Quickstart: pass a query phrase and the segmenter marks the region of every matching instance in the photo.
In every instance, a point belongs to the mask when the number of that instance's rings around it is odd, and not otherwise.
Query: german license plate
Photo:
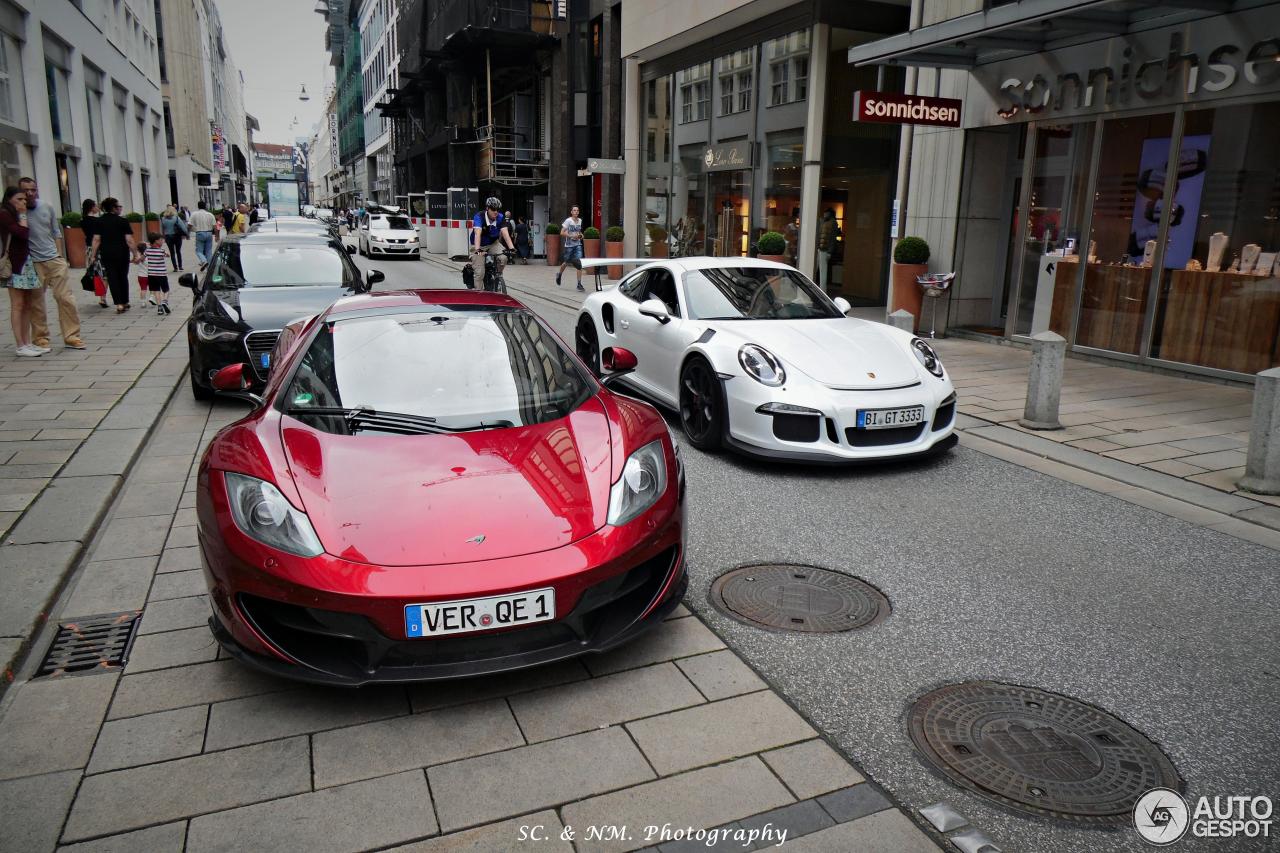
[[[410,638],[455,634],[496,629],[553,620],[555,616],[555,593],[553,587],[517,593],[488,597],[409,605],[405,607],[406,636]]]
[[[880,429],[915,425],[921,423],[924,419],[924,407],[919,405],[899,408],[887,409],[857,410],[857,427],[864,429]]]

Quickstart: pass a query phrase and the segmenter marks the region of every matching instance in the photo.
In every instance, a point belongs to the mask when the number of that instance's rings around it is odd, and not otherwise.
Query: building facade
[[[375,105],[385,98],[388,88],[395,89],[397,85],[399,53],[397,45],[397,31],[399,3],[394,0],[362,0],[358,14],[361,52],[361,73],[365,174],[364,194],[367,199],[383,204],[391,204],[394,196],[390,122]]]
[[[65,211],[79,210],[82,198],[119,197],[126,211],[146,212],[164,204],[167,167],[159,61],[153,0],[39,0],[22,3],[0,0],[0,167],[5,185],[13,185],[21,175],[35,176],[42,189],[42,197]]]
[[[891,236],[900,132],[896,126],[853,122],[852,100],[856,90],[902,91],[903,73],[894,68],[850,66],[845,56],[850,47],[908,29],[909,5],[898,2],[783,2],[779,0],[713,0],[703,3],[658,1],[622,4],[621,51],[623,59],[626,252],[644,256],[685,255],[743,256],[754,253],[760,234],[777,231],[786,239],[785,256],[801,270],[855,305],[884,305],[890,272]],[[834,244],[819,253],[820,219],[829,210],[840,230]]]
[[[363,58],[359,25],[360,0],[320,0],[315,11],[323,15],[327,23],[326,47],[330,55],[330,63],[335,69],[337,131],[339,147],[339,160],[342,172],[335,191],[335,201],[339,206],[354,207],[364,203],[368,185],[365,156],[364,81],[362,72]]]
[[[307,150],[308,166],[309,197],[317,207],[333,208],[340,169],[336,106],[336,89],[329,87],[325,94],[325,108],[320,121],[310,138]]]
[[[909,68],[909,92],[961,101],[960,128],[915,127],[903,147],[911,172],[905,207],[906,231],[926,237],[933,249],[932,268],[959,273],[946,302],[946,322],[953,330],[1016,339],[1048,329],[1064,336],[1077,353],[1239,380],[1280,363],[1280,165],[1280,2],[1095,4],[1085,10],[1072,1],[917,3],[911,32],[852,48],[847,55],[853,69],[892,65]]]

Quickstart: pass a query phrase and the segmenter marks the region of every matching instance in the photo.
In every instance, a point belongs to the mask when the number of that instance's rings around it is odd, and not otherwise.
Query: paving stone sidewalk
[[[969,446],[1030,466],[1051,460],[1055,474],[1125,499],[1280,550],[1280,498],[1243,492],[1236,485],[1245,468],[1253,389],[1074,358],[1067,359],[1061,403],[1062,431],[1035,431],[1020,427],[1031,353],[1024,348],[950,337],[935,341],[959,395],[960,429]],[[584,272],[585,293],[576,291],[574,269],[565,270],[562,286],[554,283],[555,268],[533,260],[527,265],[508,265],[506,278],[510,292],[517,297],[532,295],[575,310],[595,287],[594,276]],[[850,313],[865,319],[883,320],[883,308],[864,308]],[[442,257],[424,254],[423,261],[459,270],[461,265]],[[602,276],[603,287],[612,282]]]
[[[46,295],[53,350],[39,358],[16,357],[9,334],[9,299],[0,300],[0,327],[6,330],[0,352],[0,538],[0,665],[5,673],[0,692],[11,678],[10,665],[40,627],[54,595],[111,502],[176,383],[180,380],[187,364],[183,321],[189,301],[185,291],[175,287],[173,314],[160,318],[153,307],[139,301],[135,276],[131,311],[121,315],[99,306],[93,294],[80,290],[81,270],[71,270],[70,279],[80,313],[85,351],[63,347],[53,297]]]
[[[644,638],[615,652],[493,678],[354,691],[305,686],[253,672],[221,654],[206,625],[209,613],[195,536],[194,471],[203,448],[218,429],[245,413],[240,403],[201,404],[182,392],[172,398],[72,583],[58,601],[58,619],[142,608],[141,628],[125,670],[16,682],[0,707],[0,741],[7,749],[0,776],[0,851],[352,851],[389,848],[417,851],[507,851],[523,848],[520,833],[546,835],[538,850],[767,850],[786,829],[788,851],[937,851],[938,844],[834,749],[698,619],[683,607]],[[727,831],[720,846],[682,838],[689,829]]]

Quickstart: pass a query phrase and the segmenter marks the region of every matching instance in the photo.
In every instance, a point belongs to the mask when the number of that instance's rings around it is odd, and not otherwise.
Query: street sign
[[[625,160],[616,159],[588,158],[588,172],[593,173],[616,174],[625,174]]]

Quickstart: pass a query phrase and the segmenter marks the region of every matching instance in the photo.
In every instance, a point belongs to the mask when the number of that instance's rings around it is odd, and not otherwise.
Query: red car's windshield
[[[281,400],[290,415],[306,417],[313,426],[335,432],[380,432],[377,419],[354,420],[331,416],[335,408],[404,414],[445,431],[541,423],[565,417],[595,393],[595,387],[556,338],[532,314],[524,310],[488,307],[434,307],[424,311],[344,318],[328,321],[319,328]],[[307,408],[327,410],[309,416]]]

